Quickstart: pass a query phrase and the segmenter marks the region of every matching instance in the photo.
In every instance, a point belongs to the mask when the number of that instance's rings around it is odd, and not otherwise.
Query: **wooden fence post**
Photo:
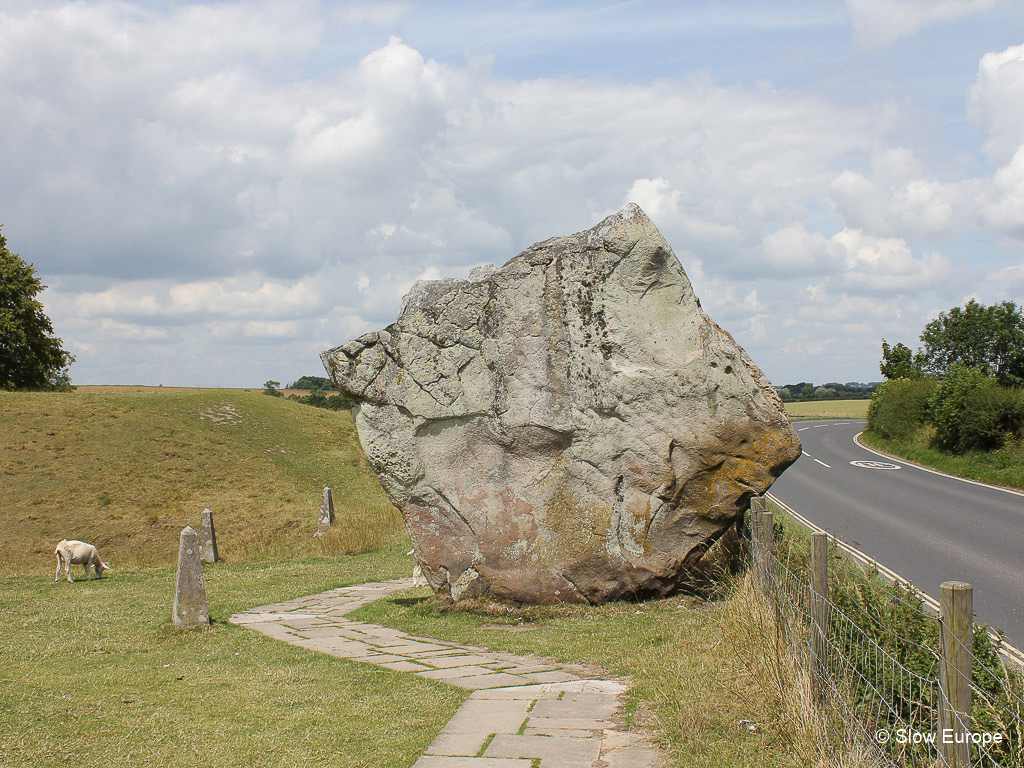
[[[943,760],[952,768],[967,768],[970,764],[970,746],[968,735],[970,730],[972,706],[973,614],[973,589],[970,583],[951,581],[940,584],[940,683],[944,697],[940,714],[940,729],[939,738]]]
[[[763,498],[755,496],[751,498],[750,506],[751,522],[751,549],[754,556],[753,560],[756,572],[759,578],[762,574],[762,559],[760,555],[760,544],[763,540],[763,526],[762,515],[765,509],[765,504]]]
[[[828,613],[827,609],[828,591],[828,535],[823,532],[814,532],[812,536],[811,557],[812,582],[811,587],[811,616],[812,620],[811,633],[814,670],[812,676],[812,697],[817,703],[823,699],[824,689],[824,678],[827,673],[828,649],[826,640],[828,633]]]
[[[761,514],[762,526],[762,534],[761,538],[765,548],[765,552],[772,555],[776,555],[774,533],[773,513],[765,511]]]

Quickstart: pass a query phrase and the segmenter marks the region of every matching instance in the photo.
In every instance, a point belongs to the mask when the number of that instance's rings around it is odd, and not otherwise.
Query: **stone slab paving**
[[[414,586],[410,578],[340,588],[233,615],[230,621],[299,647],[412,674],[474,691],[412,768],[659,768],[666,763],[665,754],[640,734],[623,729],[616,721],[627,686],[620,681],[586,678],[536,657],[490,652],[482,648],[410,635],[394,628],[350,620],[345,616],[360,606]]]

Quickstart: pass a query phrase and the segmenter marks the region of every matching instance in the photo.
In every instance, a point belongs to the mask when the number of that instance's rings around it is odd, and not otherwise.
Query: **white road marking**
[[[892,583],[910,586],[921,598],[924,604],[936,614],[940,612],[939,602],[909,581],[864,553],[846,543],[833,534],[820,527],[771,494],[766,492],[765,496],[809,530],[815,532],[826,533],[839,549],[864,566],[873,568]],[[1024,668],[1024,652],[1004,640],[1000,652],[1020,667]],[[990,631],[990,637],[993,642],[998,642],[997,634]]]
[[[831,426],[830,424],[817,424],[819,425],[814,425],[813,429],[814,428],[819,428]]]
[[[802,450],[802,455],[806,456],[811,457],[811,455],[805,451]]]
[[[861,468],[877,470],[898,470],[902,468],[895,463],[866,460],[857,460],[848,462],[853,466]]]
[[[811,427],[802,427],[804,428],[800,428],[796,431],[805,431]]]
[[[814,461],[818,463],[827,468],[831,468],[831,466],[824,462],[819,459],[815,458]]]

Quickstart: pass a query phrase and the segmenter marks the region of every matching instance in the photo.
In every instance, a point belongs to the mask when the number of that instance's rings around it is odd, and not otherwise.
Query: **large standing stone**
[[[402,510],[422,571],[433,588],[454,598],[481,594],[524,602],[593,601],[669,594],[686,576],[687,570],[729,526],[754,494],[763,493],[800,452],[800,443],[771,384],[733,339],[704,313],[679,262],[656,228],[637,206],[631,205],[584,232],[535,244],[500,268],[478,268],[467,279],[418,282],[405,298],[397,323],[322,354],[325,366],[339,389],[356,403],[355,419],[362,446],[391,500]]]
[[[332,492],[330,487],[323,488],[321,504],[318,519],[318,526],[316,532],[312,535],[316,537],[324,535],[333,523],[335,515],[334,510]]]
[[[212,510],[205,508],[201,515],[200,528],[198,533],[200,541],[201,551],[201,558],[204,563],[216,563],[219,559],[215,531],[213,521]]]
[[[199,537],[195,530],[189,526],[181,531],[174,600],[172,614],[174,624],[181,628],[210,624],[207,604],[200,549],[201,545]]]

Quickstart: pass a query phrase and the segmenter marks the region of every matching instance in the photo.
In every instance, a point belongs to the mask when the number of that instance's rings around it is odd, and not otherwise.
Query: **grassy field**
[[[112,388],[64,394],[0,394],[1,545],[6,553],[0,578],[0,622],[4,663],[0,678],[0,764],[7,768],[77,764],[121,766],[329,766],[377,768],[411,765],[463,699],[464,693],[441,684],[295,648],[226,622],[233,612],[350,583],[408,575],[411,565],[399,514],[388,504],[355,439],[351,417],[245,391]],[[714,601],[691,598],[591,607],[519,609],[485,606],[477,613],[447,610],[432,600],[391,600],[364,608],[364,616],[433,636],[596,665],[634,677],[637,718],[649,717],[682,766],[821,765],[821,729],[806,717],[802,688],[785,682],[763,649],[770,613],[742,581],[731,595]],[[214,510],[223,562],[206,569],[213,626],[183,634],[170,623],[174,556],[181,527],[196,523],[204,505]],[[63,536],[95,542],[115,571],[99,582],[52,583],[53,545]],[[337,522],[327,537],[311,539],[323,485],[334,488]]]
[[[789,402],[785,403],[786,410],[791,419],[825,419],[829,418],[854,419],[866,419],[869,399],[862,400],[833,400],[798,402]]]
[[[862,437],[864,443],[877,449],[950,474],[987,483],[1024,490],[1024,442],[1012,442],[999,449],[990,451],[971,451],[960,454],[951,454],[934,447],[934,427],[925,427],[910,439],[898,441],[886,439],[866,431]]]
[[[45,577],[0,577],[0,614],[3,624],[3,669],[0,673],[0,764],[7,768],[45,768],[51,766],[335,766],[345,768],[408,768],[465,699],[462,691],[431,681],[290,646],[225,621],[233,612],[343,585],[409,574],[409,561],[402,546],[360,556],[207,566],[205,578],[213,623],[209,629],[182,632],[174,628],[170,617],[174,572],[169,567],[120,572],[93,582],[57,583]]]
[[[220,552],[228,561],[282,554],[291,558],[370,551],[404,538],[400,516],[387,500],[358,445],[351,416],[240,390],[199,390],[151,388],[94,388],[72,393],[0,393],[0,477],[4,491],[0,497],[0,547],[4,552],[0,573],[37,573],[55,566],[54,546],[62,537],[94,542],[107,563],[116,569],[172,562],[182,527],[197,524],[204,506],[213,510]],[[332,487],[338,522],[326,536],[312,540],[323,486]]]

